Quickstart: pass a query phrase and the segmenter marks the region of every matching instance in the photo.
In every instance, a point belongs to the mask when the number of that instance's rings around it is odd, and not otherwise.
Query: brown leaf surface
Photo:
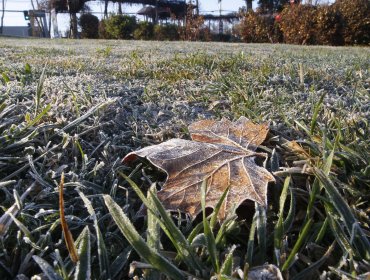
[[[158,196],[166,208],[172,210],[179,210],[189,213],[193,218],[201,210],[200,193],[202,181],[207,180],[206,206],[214,208],[225,190],[230,185],[230,190],[219,213],[219,219],[224,219],[229,208],[240,205],[245,200],[249,199],[263,205],[267,205],[267,186],[269,181],[274,181],[273,176],[265,169],[256,165],[254,160],[257,155],[263,157],[267,155],[253,152],[264,140],[268,132],[268,124],[257,125],[242,116],[238,121],[234,122],[224,119],[220,121],[205,120],[196,122],[188,127],[193,141],[178,139],[173,139],[155,146],[150,146],[129,154],[123,159],[126,163],[138,157],[146,158],[154,165],[166,172],[168,176],[162,190],[158,192]]]

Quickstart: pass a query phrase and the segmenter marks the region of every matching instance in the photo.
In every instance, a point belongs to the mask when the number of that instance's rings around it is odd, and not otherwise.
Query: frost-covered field
[[[268,262],[278,265],[286,276],[297,276],[299,272],[328,276],[349,274],[355,278],[368,270],[370,266],[364,260],[369,258],[368,236],[356,237],[362,230],[347,229],[348,222],[341,203],[351,210],[365,232],[369,232],[368,210],[370,168],[369,163],[370,79],[370,48],[353,47],[349,48],[289,46],[285,45],[79,40],[28,40],[0,38],[0,216],[0,279],[12,279],[21,273],[29,277],[42,271],[31,256],[37,255],[50,264],[63,279],[74,273],[75,266],[70,262],[59,224],[58,187],[62,171],[66,175],[65,196],[67,221],[76,240],[86,224],[90,226],[91,235],[92,277],[106,279],[107,273],[115,279],[127,278],[130,262],[141,260],[132,250],[107,213],[101,194],[110,194],[123,209],[144,238],[146,230],[145,218],[135,215],[141,204],[130,187],[117,172],[129,173],[145,189],[150,181],[163,180],[151,167],[137,168],[122,166],[120,160],[130,151],[175,137],[188,138],[187,126],[193,121],[206,118],[232,120],[244,115],[255,122],[270,121],[271,132],[264,149],[271,156],[265,166],[276,175],[277,185],[271,188],[264,231],[256,231],[257,238],[253,247],[250,215],[241,215],[224,231],[225,238],[217,244],[221,262],[232,245],[236,245],[234,266],[243,268],[247,261],[251,267]],[[279,199],[286,176],[292,176],[284,217],[292,219],[288,227],[278,230]],[[96,229],[76,188],[92,201],[105,244],[96,241]],[[184,220],[180,227],[186,238],[197,223]],[[332,183],[344,199],[338,202],[324,185]],[[195,275],[191,267],[177,258],[180,269]],[[168,239],[162,239],[164,251],[175,251]],[[201,259],[207,262],[207,252],[198,252]],[[12,216],[3,213],[14,204]],[[205,279],[216,272],[210,271],[202,275]],[[265,239],[261,241],[262,232],[267,232]],[[315,167],[324,174],[315,173]],[[142,274],[139,268],[135,275]]]

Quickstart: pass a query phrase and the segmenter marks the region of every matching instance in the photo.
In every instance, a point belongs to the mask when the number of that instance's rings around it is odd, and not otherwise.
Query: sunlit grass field
[[[263,269],[280,279],[368,279],[370,268],[369,222],[370,172],[370,48],[354,47],[315,47],[260,44],[70,40],[29,40],[0,38],[0,279],[29,279],[35,275],[58,279],[251,279]],[[257,123],[270,122],[270,131],[260,150],[268,154],[268,159],[261,164],[275,176],[276,183],[269,185],[267,208],[247,201],[233,212],[220,225],[215,218],[218,210],[206,209],[193,221],[184,213],[165,211],[155,194],[165,180],[165,175],[147,162],[127,166],[121,163],[123,157],[131,151],[173,138],[189,139],[188,125],[199,119],[237,119],[242,115]],[[59,193],[62,184],[64,189],[64,213],[77,250],[78,262],[72,261],[61,227]]]

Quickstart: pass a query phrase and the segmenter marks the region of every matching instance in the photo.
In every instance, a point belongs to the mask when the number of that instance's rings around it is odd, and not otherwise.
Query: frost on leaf
[[[267,205],[267,186],[269,181],[274,181],[274,177],[265,169],[255,163],[255,156],[266,157],[265,154],[255,152],[256,148],[265,140],[268,130],[268,124],[254,124],[242,116],[238,121],[234,122],[224,119],[220,121],[206,120],[196,122],[190,125],[189,130],[193,141],[178,139],[173,139],[157,145],[147,147],[127,155],[123,161],[127,163],[139,157],[147,159],[155,166],[167,173],[167,179],[162,189],[157,195],[167,209],[172,210],[180,210],[188,213],[194,218],[201,210],[201,185],[203,181],[207,180],[206,206],[214,208],[225,190],[230,185],[230,189],[219,212],[219,220],[224,219],[229,209],[239,205],[247,199],[255,201],[262,205]]]

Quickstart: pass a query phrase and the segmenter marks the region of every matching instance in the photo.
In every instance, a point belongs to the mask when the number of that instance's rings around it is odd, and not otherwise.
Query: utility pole
[[[219,17],[220,15],[219,23],[219,34],[223,34],[223,21],[221,17],[222,13],[222,0],[218,0],[219,6]]]
[[[0,34],[3,34],[3,22],[5,14],[5,0],[2,0],[2,10],[1,23],[0,30]]]

